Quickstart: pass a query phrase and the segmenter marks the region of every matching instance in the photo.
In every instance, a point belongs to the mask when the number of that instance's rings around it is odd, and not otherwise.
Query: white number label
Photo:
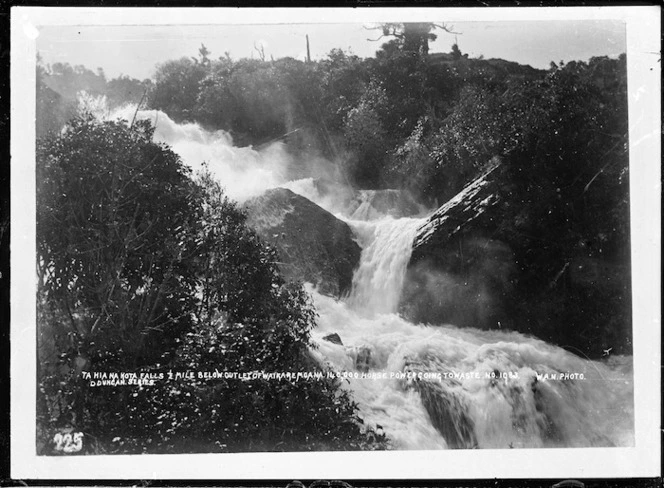
[[[83,433],[79,432],[74,433],[66,433],[64,434],[60,433],[56,433],[53,438],[53,441],[55,445],[55,450],[63,452],[68,454],[78,452],[82,449],[83,445]]]

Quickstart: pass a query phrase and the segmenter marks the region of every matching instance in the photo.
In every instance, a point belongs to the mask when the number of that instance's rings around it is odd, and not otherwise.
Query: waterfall
[[[423,221],[416,218],[385,217],[362,221],[345,218],[356,234],[363,251],[353,281],[353,291],[344,303],[310,290],[321,319],[315,334],[319,348],[314,354],[337,371],[344,372],[365,424],[388,435],[395,449],[500,448],[633,446],[633,390],[631,357],[614,356],[610,361],[592,361],[581,358],[561,348],[516,332],[460,329],[450,325],[431,326],[411,323],[395,314],[415,232]],[[337,332],[344,345],[327,342],[322,337]]]
[[[425,222],[421,219],[411,218],[394,219],[389,217],[370,222],[349,221],[361,244],[362,250],[360,265],[354,274],[352,292],[347,302],[352,307],[360,313],[372,315],[379,313],[392,313],[396,312],[402,289],[406,269],[412,250],[412,244],[417,228]]]
[[[412,209],[383,207],[401,202],[392,192],[375,205],[376,192],[363,191],[355,202],[349,192],[322,195],[312,178],[287,181],[288,155],[279,143],[261,151],[233,146],[231,138],[224,132],[209,133],[195,124],[177,124],[159,111],[139,111],[137,119],[148,119],[156,123],[155,139],[169,144],[191,168],[197,169],[204,160],[232,197],[241,200],[275,186],[287,186],[349,223],[362,250],[351,293],[344,301],[325,296],[308,286],[319,315],[318,324],[312,335],[319,347],[310,353],[348,380],[341,383],[351,390],[365,425],[388,435],[393,449],[504,448],[634,446],[634,418],[632,357],[612,356],[602,361],[591,361],[540,340],[515,332],[498,330],[488,331],[442,324],[431,325],[409,323],[396,313],[416,230],[423,222]],[[323,339],[334,332],[340,336],[343,345]],[[130,120],[135,108],[129,107],[123,117]]]
[[[154,141],[168,144],[182,159],[185,164],[195,171],[201,170],[204,162],[208,169],[222,184],[227,195],[238,202],[242,202],[249,198],[260,195],[266,190],[286,183],[290,159],[283,144],[279,142],[271,144],[259,152],[251,147],[235,147],[231,135],[222,130],[211,132],[204,129],[195,123],[176,123],[164,112],[157,110],[141,110],[136,112],[136,105],[127,105],[111,111],[104,108],[105,100],[90,100],[83,98],[80,103],[94,108],[93,113],[101,119],[131,121],[136,113],[136,120],[149,120],[155,128]]]

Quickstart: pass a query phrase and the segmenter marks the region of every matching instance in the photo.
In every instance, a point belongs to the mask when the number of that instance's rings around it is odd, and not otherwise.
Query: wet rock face
[[[515,257],[508,243],[492,238],[495,209],[501,202],[501,197],[496,190],[496,179],[501,169],[497,160],[491,163],[482,174],[457,195],[438,209],[417,232],[402,295],[401,311],[412,321],[437,324],[450,323],[460,326],[483,328],[501,328],[505,321],[506,307],[512,293],[517,270]]]
[[[372,365],[372,352],[369,347],[363,346],[358,352],[355,362],[356,369],[360,372],[365,373],[369,371]]]
[[[477,448],[478,442],[476,437],[474,423],[469,415],[467,405],[450,390],[444,388],[436,381],[423,381],[412,382],[411,387],[419,392],[423,404],[428,413],[433,426],[443,435],[450,449],[470,449]]]
[[[269,190],[262,195],[244,203],[248,214],[248,224],[252,226],[266,243],[276,248],[280,257],[279,269],[287,279],[295,281],[306,281],[315,285],[321,293],[337,297],[348,293],[352,285],[353,272],[359,263],[361,249],[354,240],[352,232],[348,225],[309,200],[286,189],[278,188]]]
[[[531,214],[531,209],[512,196],[509,173],[498,160],[494,160],[480,175],[458,194],[432,214],[416,235],[401,298],[400,311],[407,318],[416,322],[435,324],[451,323],[463,327],[517,330],[562,346],[569,346],[571,351],[594,358],[601,357],[610,347],[613,354],[631,354],[631,310],[629,268],[626,263],[616,263],[563,239],[571,232],[565,225],[551,229],[551,234],[560,236],[560,242],[550,243],[536,237],[540,221]]]
[[[485,329],[500,328],[509,321],[509,305],[512,300],[517,269],[514,254],[506,243],[467,234],[462,238],[455,239],[447,246],[441,248],[444,257],[429,256],[422,257],[408,268],[402,298],[402,312],[413,321],[436,324],[453,324],[464,327],[472,327]]]
[[[430,216],[426,224],[421,227],[415,237],[411,261],[416,262],[428,256],[440,257],[440,246],[447,246],[451,240],[466,233],[468,227],[476,228],[485,227],[489,232],[494,219],[492,212],[501,201],[501,197],[497,187],[497,182],[504,173],[501,163],[498,159],[494,159],[480,175],[455,196],[443,205]]]

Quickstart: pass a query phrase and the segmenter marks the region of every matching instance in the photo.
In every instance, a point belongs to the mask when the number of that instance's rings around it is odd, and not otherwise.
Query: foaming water
[[[320,315],[319,328],[314,332],[319,348],[314,354],[337,370],[351,372],[350,386],[366,425],[386,431],[396,449],[633,446],[633,394],[631,358],[621,358],[614,367],[602,362],[584,360],[563,349],[515,332],[487,331],[441,326],[412,325],[395,314],[385,314],[369,317],[361,315],[343,303],[312,291],[315,305]],[[332,332],[340,335],[343,346],[321,339]]]
[[[210,132],[193,123],[178,124],[162,111],[154,110],[136,110],[136,105],[127,105],[110,112],[104,109],[104,103],[100,101],[93,102],[86,100],[87,105],[100,118],[110,120],[122,119],[127,121],[138,120],[149,120],[155,128],[154,140],[168,145],[182,158],[183,162],[195,171],[201,170],[205,162],[209,170],[223,186],[229,197],[240,202],[287,182],[286,176],[290,160],[282,143],[276,142],[258,151],[250,147],[234,147],[231,135],[222,130]]]
[[[349,220],[348,222],[358,238],[362,251],[359,268],[354,273],[352,293],[346,303],[360,313],[371,315],[396,312],[400,297],[407,265],[411,255],[413,241],[417,228],[424,223],[423,219],[408,218],[394,219],[390,217],[385,217],[379,220],[366,222]]]
[[[310,353],[349,379],[341,383],[351,390],[366,425],[387,434],[394,449],[503,448],[634,446],[633,371],[631,357],[612,357],[607,361],[589,361],[543,341],[514,332],[461,329],[449,325],[433,326],[409,323],[396,313],[416,229],[423,223],[420,212],[394,192],[353,191],[340,185],[322,191],[314,178],[287,181],[288,156],[280,143],[261,151],[235,147],[228,133],[206,131],[196,124],[177,124],[161,111],[138,111],[130,105],[110,114],[103,103],[89,97],[81,102],[105,119],[150,120],[156,128],[155,139],[170,145],[194,171],[207,162],[211,171],[227,189],[228,196],[241,201],[276,186],[284,186],[314,202],[348,223],[363,250],[348,299],[336,300],[308,287],[319,315],[318,326],[312,334],[319,347]],[[343,346],[323,339],[334,332],[340,336]]]
[[[560,348],[515,332],[460,329],[450,325],[432,326],[409,323],[396,313],[415,234],[425,218],[393,218],[366,206],[363,201],[359,207],[346,209],[352,216],[340,215],[352,228],[362,249],[360,263],[354,274],[352,294],[344,301],[337,301],[311,290],[320,318],[315,338],[320,348],[314,353],[321,362],[327,362],[334,370],[344,372],[366,425],[388,434],[394,449],[586,447],[633,446],[633,390],[631,357],[614,357],[611,362],[589,361]],[[333,332],[340,336],[343,346],[323,339]],[[355,220],[362,215],[368,220]]]
[[[283,183],[279,186],[290,190],[297,194],[306,198],[315,203],[324,209],[340,218],[344,218],[346,207],[344,198],[337,193],[325,194],[319,190],[313,177],[309,177]]]

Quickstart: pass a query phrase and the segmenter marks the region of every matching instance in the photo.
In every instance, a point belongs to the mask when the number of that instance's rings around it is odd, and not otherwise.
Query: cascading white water
[[[308,180],[288,183],[289,188],[333,211],[351,226],[362,249],[360,263],[354,275],[352,294],[344,301],[338,301],[310,289],[320,316],[316,337],[319,347],[315,354],[321,362],[327,362],[337,371],[347,372],[348,383],[366,424],[388,434],[396,449],[633,446],[633,394],[631,357],[613,357],[610,363],[583,359],[561,348],[515,332],[459,329],[449,325],[434,327],[409,323],[395,314],[397,308],[415,233],[425,219],[403,217],[395,219],[372,208],[366,193],[358,206],[340,206],[318,192]],[[342,338],[343,346],[322,338],[334,332]]]
[[[443,326],[433,327],[411,324],[394,314],[379,315],[372,318],[363,317],[342,303],[314,293],[315,304],[320,315],[319,327],[316,334],[320,348],[316,353],[320,359],[329,361],[337,370],[357,372],[356,358],[370,350],[370,372],[348,380],[366,423],[375,427],[379,425],[389,434],[397,449],[471,448],[628,446],[633,444],[633,402],[631,358],[616,357],[612,364],[582,359],[563,349],[515,332],[484,331]],[[334,331],[342,338],[343,346],[321,339]],[[559,379],[566,373],[582,375],[584,379]],[[409,371],[414,378],[396,377]],[[418,372],[424,379],[416,380]]]
[[[389,218],[354,226],[365,246],[354,278],[353,291],[346,304],[312,292],[320,318],[316,336],[320,347],[316,353],[321,361],[327,361],[337,370],[350,372],[349,382],[366,424],[386,431],[397,449],[549,447],[629,446],[633,444],[633,396],[631,358],[614,357],[611,364],[583,359],[563,349],[515,332],[460,329],[450,326],[428,326],[409,323],[394,313],[414,234],[421,220]],[[344,345],[327,342],[323,337],[337,332]]]
[[[262,193],[266,190],[287,182],[286,174],[289,159],[282,143],[276,142],[259,151],[249,147],[235,147],[230,135],[224,131],[208,132],[195,123],[177,124],[163,112],[156,110],[143,110],[136,112],[136,106],[128,105],[112,111],[103,108],[104,102],[92,101],[84,99],[80,100],[87,105],[86,109],[94,111],[101,119],[122,119],[130,121],[136,116],[136,120],[149,120],[155,128],[154,141],[167,143],[182,159],[186,164],[196,171],[202,169],[203,163],[207,163],[207,168],[221,183],[229,197],[240,202]]]
[[[352,292],[346,303],[359,313],[373,315],[380,313],[394,313],[397,309],[407,265],[411,254],[412,244],[417,228],[425,222],[421,219],[411,218],[394,219],[388,217],[371,222],[353,221],[348,221],[357,236],[363,250],[358,268],[354,274]]]
[[[366,199],[353,207],[333,195],[320,195],[311,178],[292,182],[284,181],[287,158],[280,144],[260,153],[250,148],[236,148],[225,133],[210,134],[194,124],[177,125],[164,114],[152,111],[138,113],[138,117],[157,121],[156,138],[170,145],[194,170],[205,160],[233,198],[243,199],[274,186],[284,185],[339,216],[351,226],[363,251],[353,282],[353,292],[344,302],[320,294],[309,286],[320,319],[313,335],[320,348],[311,353],[338,372],[348,373],[348,382],[366,425],[386,433],[395,449],[630,446],[634,443],[633,371],[630,357],[611,357],[610,361],[589,361],[558,347],[515,332],[461,329],[448,325],[435,327],[410,323],[395,314],[415,231],[422,221],[412,217],[394,218],[371,207]],[[343,345],[322,339],[331,332],[340,335]]]

